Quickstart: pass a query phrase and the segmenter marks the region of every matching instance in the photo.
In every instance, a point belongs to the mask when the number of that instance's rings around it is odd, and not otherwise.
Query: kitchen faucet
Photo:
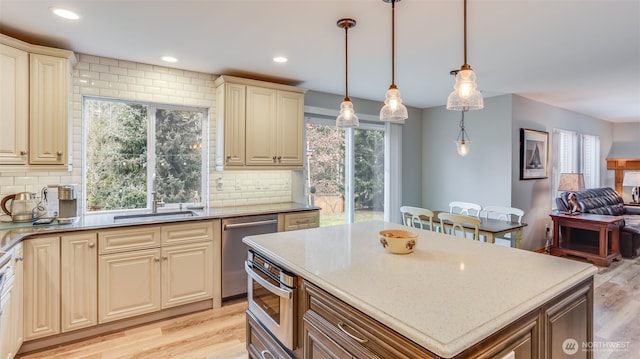
[[[152,204],[152,213],[157,213],[157,209],[158,207],[162,207],[166,204],[161,200],[157,200],[157,179],[155,171],[152,176],[152,190],[151,194]]]

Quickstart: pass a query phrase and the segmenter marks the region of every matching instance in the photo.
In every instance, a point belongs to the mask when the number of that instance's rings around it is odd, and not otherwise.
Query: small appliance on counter
[[[36,193],[26,192],[19,192],[21,193],[12,194],[4,197],[0,203],[3,212],[10,216],[12,222],[31,222],[37,220],[46,209],[42,203],[36,198]],[[7,209],[7,205],[10,201],[10,205]]]
[[[78,210],[77,189],[77,185],[73,184],[68,185],[59,185],[57,193],[58,195],[58,204],[59,205],[57,222],[61,224],[74,223],[78,218]]]

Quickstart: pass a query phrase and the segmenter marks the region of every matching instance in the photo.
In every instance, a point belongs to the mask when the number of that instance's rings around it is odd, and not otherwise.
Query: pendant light
[[[402,100],[400,96],[400,91],[396,88],[394,72],[395,64],[395,4],[401,0],[381,0],[386,3],[391,3],[392,7],[392,82],[386,93],[384,103],[385,103],[380,112],[380,121],[395,122],[402,121],[408,118],[408,114],[406,106],[402,104]]]
[[[481,109],[484,107],[482,94],[477,89],[476,76],[470,65],[467,62],[467,0],[464,0],[464,63],[459,70],[451,71],[451,74],[455,74],[456,82],[454,86],[454,90],[448,97],[446,108],[449,110],[459,110],[464,111]]]
[[[465,157],[469,152],[470,148],[470,142],[469,137],[466,133],[464,125],[464,117],[466,110],[462,110],[462,117],[460,123],[460,132],[456,141],[457,151],[460,156]]]
[[[337,26],[345,30],[345,97],[340,106],[340,112],[336,120],[336,126],[346,128],[359,126],[359,121],[358,117],[355,113],[353,105],[348,95],[348,30],[356,25],[356,20],[348,18],[344,18],[337,21]]]

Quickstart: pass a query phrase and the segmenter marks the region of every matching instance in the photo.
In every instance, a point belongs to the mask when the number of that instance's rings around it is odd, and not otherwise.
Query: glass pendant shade
[[[408,112],[406,106],[402,104],[402,100],[400,96],[400,91],[396,88],[390,87],[386,93],[385,104],[382,108],[380,112],[380,120],[388,122],[397,122],[402,121],[408,118]]]
[[[484,107],[482,93],[477,89],[476,78],[474,71],[470,69],[462,69],[457,72],[456,77],[456,82],[454,86],[454,91],[449,95],[446,108],[449,110],[458,110],[462,111],[482,109]]]
[[[466,110],[463,110],[461,120],[459,125],[460,127],[460,132],[456,141],[455,141],[457,148],[457,154],[463,157],[469,154],[470,148],[470,142],[469,137],[466,133],[464,125],[464,117]]]
[[[341,103],[339,115],[336,119],[336,126],[345,128],[352,127],[359,127],[359,118],[355,113],[353,105],[351,101],[346,97],[345,100]]]
[[[456,141],[457,151],[458,155],[462,156],[462,157],[466,156],[469,152],[470,142],[472,141],[464,140],[458,140],[460,141]]]

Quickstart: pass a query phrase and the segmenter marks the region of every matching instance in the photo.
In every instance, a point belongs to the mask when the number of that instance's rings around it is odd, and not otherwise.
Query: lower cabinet
[[[45,236],[28,239],[23,242],[24,260],[24,341],[60,333],[60,236]]]
[[[582,349],[582,343],[590,343],[593,339],[593,279],[590,278],[554,298],[459,354],[455,358],[527,359],[532,358],[581,358],[591,359],[594,352]],[[303,346],[304,358],[438,358],[435,354],[431,353],[305,280],[302,286],[302,306]],[[568,337],[576,341],[575,347],[567,347],[565,342]],[[567,355],[567,351],[572,349],[576,352]]]
[[[98,265],[99,323],[104,323],[160,310],[160,249],[154,249],[142,250],[104,255],[100,256]]]
[[[208,221],[185,224],[139,227],[134,230],[120,229],[99,232],[101,251],[98,265],[99,323],[105,323],[212,298],[213,294],[214,273],[213,264],[213,223]]]
[[[23,295],[22,290],[22,244],[18,243],[13,248],[9,250],[11,257],[3,266],[4,277],[0,290],[0,358],[5,359],[9,359],[13,358],[21,346],[23,337],[22,328],[23,315],[22,308]]]
[[[61,306],[61,332],[66,332],[98,324],[97,317],[97,232],[83,232],[61,236],[61,303],[65,304]]]
[[[246,313],[246,336],[248,356],[253,359],[284,359],[295,358],[279,346],[270,335],[248,310]]]

